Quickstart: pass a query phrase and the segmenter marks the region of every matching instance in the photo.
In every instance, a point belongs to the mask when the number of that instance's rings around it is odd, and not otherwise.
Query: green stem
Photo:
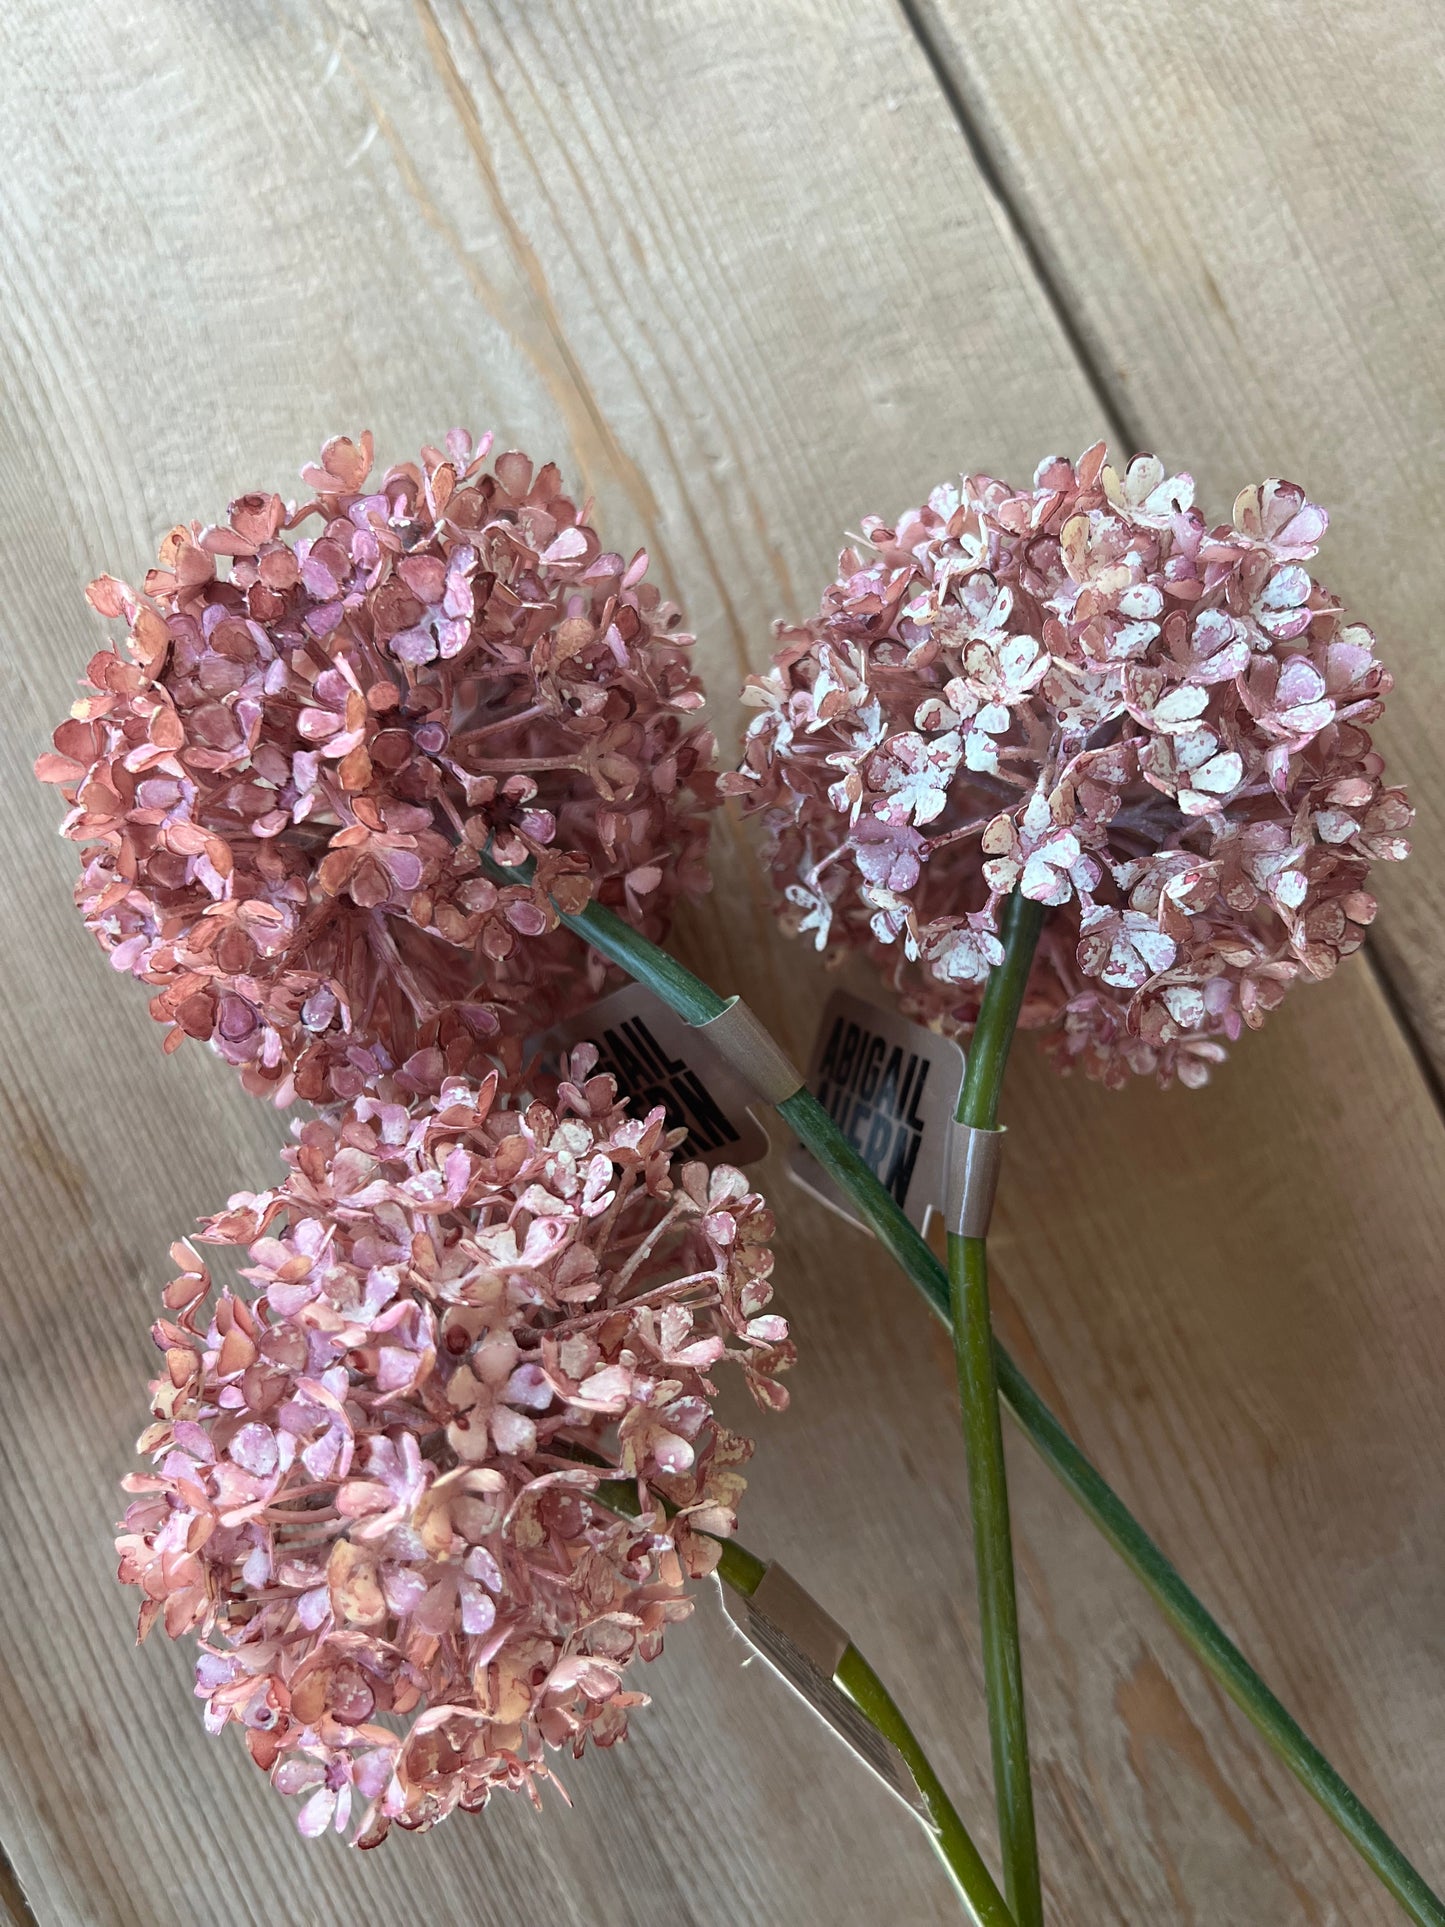
[[[980,1927],[1015,1927],[1014,1917],[994,1881],[978,1849],[949,1800],[921,1746],[890,1694],[858,1649],[850,1641],[833,1676],[874,1727],[897,1747],[910,1769],[926,1803],[932,1823],[929,1832],[937,1852]]]
[[[850,1640],[833,1677],[877,1731],[897,1748],[912,1772],[928,1810],[929,1822],[925,1829],[976,1927],[1017,1927],[983,1859],[904,1716],[872,1667]],[[756,1591],[767,1571],[766,1562],[732,1539],[720,1539],[717,1577],[734,1591],[747,1597]],[[633,1518],[639,1511],[636,1487],[624,1481],[600,1481],[594,1490],[601,1505]],[[574,1448],[566,1456],[585,1456]]]
[[[985,1238],[949,1235],[947,1243],[953,1335],[967,1459],[996,1802],[1007,1898],[1020,1927],[1042,1927],[1043,1909],[1030,1770],[1007,1484],[994,1357]],[[968,1055],[957,1115],[959,1123],[994,1130],[1004,1072],[1042,924],[1042,906],[1014,894],[1003,916],[1004,957],[988,978]]]
[[[999,1391],[1035,1449],[1153,1597],[1179,1635],[1418,1926],[1445,1927],[1445,1905],[1258,1674],[1117,1494],[1087,1458],[1002,1345],[994,1344]],[[854,1207],[945,1324],[952,1325],[950,1284],[945,1268],[811,1092],[804,1088],[776,1108],[794,1132],[849,1197]],[[563,921],[595,949],[652,989],[689,1023],[706,1022],[724,1009],[726,1000],[612,913],[593,904],[577,915],[563,915]],[[503,881],[526,882],[526,876],[492,866]]]
[[[995,1129],[1004,1072],[1017,1025],[1043,922],[1044,906],[1014,893],[1006,903],[1003,921],[1004,960],[990,973],[967,1054],[964,1080],[957,1111],[958,1122],[987,1130]]]
[[[999,1392],[1035,1449],[1153,1597],[1181,1638],[1419,1927],[1445,1927],[1445,1905],[1268,1686],[1160,1548],[1078,1446],[1008,1352],[996,1339],[994,1353]],[[949,1278],[943,1267],[812,1094],[804,1090],[778,1108],[816,1158],[848,1196],[943,1322],[952,1326]]]

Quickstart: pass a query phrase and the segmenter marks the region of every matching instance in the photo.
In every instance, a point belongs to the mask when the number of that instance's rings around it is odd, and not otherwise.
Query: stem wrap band
[[[848,1635],[782,1565],[773,1560],[751,1596],[752,1607],[776,1628],[828,1679],[833,1679],[849,1643]]]
[[[947,1228],[960,1237],[982,1239],[988,1234],[1001,1166],[1004,1130],[986,1129],[955,1122],[950,1138],[945,1210]]]
[[[938,1847],[954,1827],[931,1770],[890,1700],[884,1711],[884,1694],[847,1634],[782,1566],[770,1562],[753,1590],[744,1596],[723,1590],[723,1609],[744,1637],[817,1716],[923,1821]],[[977,1882],[965,1882],[966,1891],[974,1892],[976,1917],[1012,1923],[995,1888],[996,1915],[977,1909]],[[958,1874],[957,1849],[947,1856]],[[963,1853],[977,1860],[971,1842]]]
[[[805,1078],[741,997],[733,996],[717,1016],[691,1026],[706,1038],[765,1104],[777,1107],[804,1087]]]

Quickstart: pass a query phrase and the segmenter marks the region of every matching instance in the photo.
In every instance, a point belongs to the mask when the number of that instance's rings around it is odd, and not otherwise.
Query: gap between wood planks
[[[1127,458],[1149,446],[1150,437],[1131,413],[1078,320],[1065,279],[1050,260],[1034,224],[1026,201],[1011,190],[943,52],[927,0],[896,0],[903,20],[924,56],[991,201],[1003,235],[1020,256],[1043,297],[1097,405],[1110,438]],[[1401,993],[1369,937],[1362,954],[1430,1096],[1435,1112],[1445,1126],[1445,1084]]]

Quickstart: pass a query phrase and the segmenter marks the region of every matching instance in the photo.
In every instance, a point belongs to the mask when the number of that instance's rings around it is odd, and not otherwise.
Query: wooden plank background
[[[1385,741],[1421,808],[1419,855],[1389,886],[1374,956],[1291,1001],[1201,1095],[1063,1085],[1025,1048],[1006,1105],[1016,1144],[997,1240],[1007,1334],[1077,1434],[1426,1871],[1445,1881],[1442,1513],[1445,1131],[1417,1049],[1445,1059],[1445,791],[1429,736],[1445,702],[1434,646],[1442,428],[1440,35],[1425,6],[1221,0],[1205,8],[894,0],[12,0],[0,15],[0,744],[7,845],[0,876],[0,1837],[25,1898],[0,1885],[16,1918],[100,1927],[344,1923],[418,1914],[435,1923],[949,1922],[956,1910],[913,1825],[740,1652],[709,1599],[670,1643],[630,1745],[567,1773],[574,1809],[507,1804],[367,1857],[304,1842],[238,1748],[203,1737],[182,1652],[130,1646],[131,1602],[114,1587],[108,1531],[143,1410],[150,1310],[169,1240],[238,1185],[264,1182],[283,1127],[199,1050],[163,1063],[140,997],[112,978],[67,905],[74,860],[28,770],[95,640],[79,589],[100,568],[141,569],[161,528],[254,485],[285,488],[325,433],[370,424],[389,459],[459,420],[559,459],[620,546],[641,540],[691,612],[724,741],[735,740],[740,672],[766,659],[770,618],[810,604],[845,528],[964,467],[1016,474],[1111,427],[1193,468],[1220,514],[1241,482],[1284,468],[1336,508],[1324,573],[1379,630],[1401,683]],[[1017,1439],[1010,1442],[1049,1915],[1058,1924],[1365,1927],[1396,1916]],[[765,1426],[743,1536],[811,1583],[888,1676],[983,1835],[991,1815],[957,1429],[942,1335],[878,1253],[789,1189],[774,1161],[784,1298],[804,1351],[788,1416]],[[776,938],[740,835],[722,825],[716,895],[683,934],[716,983],[747,993],[802,1051],[822,988],[809,958]]]

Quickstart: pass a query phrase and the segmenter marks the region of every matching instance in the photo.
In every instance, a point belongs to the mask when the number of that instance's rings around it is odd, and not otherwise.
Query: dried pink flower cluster
[[[365,1096],[332,1120],[302,1124],[279,1189],[235,1197],[204,1233],[212,1244],[248,1247],[253,1295],[221,1288],[186,1245],[155,1334],[166,1368],[153,1387],[154,1423],[139,1442],[156,1471],[126,1480],[135,1495],[118,1542],[122,1578],[144,1592],[139,1625],[201,1636],[197,1683],[211,1731],[239,1722],[253,1757],[283,1794],[304,1796],[299,1825],[307,1835],[347,1827],[359,1798],[358,1844],[483,1806],[494,1787],[526,1787],[535,1800],[549,1750],[615,1743],[642,1697],[623,1684],[630,1661],[659,1653],[664,1626],[688,1613],[684,1576],[708,1571],[733,1521],[749,1444],[714,1421],[712,1369],[733,1360],[763,1405],[783,1404],[775,1374],[792,1360],[785,1322],[769,1312],[772,1216],[736,1170],[689,1165],[674,1176],[662,1110],[630,1119],[586,1045],[550,1103],[498,1097],[497,1082],[448,1079],[407,1109]],[[616,1517],[591,1495],[598,1478],[630,1481],[643,1508],[638,1521]]]
[[[329,1102],[354,1096],[383,1064],[439,1044],[454,1071],[481,1070],[490,1040],[539,1028],[596,994],[585,949],[558,927],[552,897],[571,911],[594,895],[657,940],[680,893],[706,889],[707,810],[715,801],[712,736],[691,720],[704,700],[675,611],[644,578],[648,557],[610,553],[561,487],[558,471],[512,451],[493,461],[460,430],[371,483],[372,440],[333,439],[302,476],[316,497],[295,508],[266,493],[233,501],[224,525],[173,528],[140,592],[104,576],[88,592],[99,613],[126,621],[128,650],[94,657],[83,697],[36,769],[71,801],[63,833],[88,847],[76,901],[115,965],[156,988],[151,1011],[181,1037],[209,1038],[257,1092]],[[504,865],[536,859],[533,886],[497,885],[482,867],[486,849]]]
[[[956,1031],[972,1024],[987,973],[1000,958],[999,907],[1014,889],[1050,908],[1025,1011],[1058,1059],[1117,1086],[1133,1071],[1198,1085],[1243,1025],[1258,1026],[1296,976],[1325,977],[1359,944],[1377,906],[1364,887],[1372,862],[1405,857],[1411,811],[1402,790],[1387,786],[1369,732],[1392,681],[1374,655],[1374,639],[1307,570],[1328,518],[1291,482],[1269,481],[1240,493],[1231,524],[1210,529],[1194,505],[1192,480],[1141,454],[1120,474],[1099,444],[1074,463],[1052,456],[1024,492],[982,475],[940,489],[893,525],[864,520],[865,548],[848,548],[815,620],[781,631],[771,673],[749,681],[746,698],[763,709],[749,731],[742,770],[723,785],[767,817],[771,869],[788,922],[819,945],[867,947],[892,973],[909,1013]]]

